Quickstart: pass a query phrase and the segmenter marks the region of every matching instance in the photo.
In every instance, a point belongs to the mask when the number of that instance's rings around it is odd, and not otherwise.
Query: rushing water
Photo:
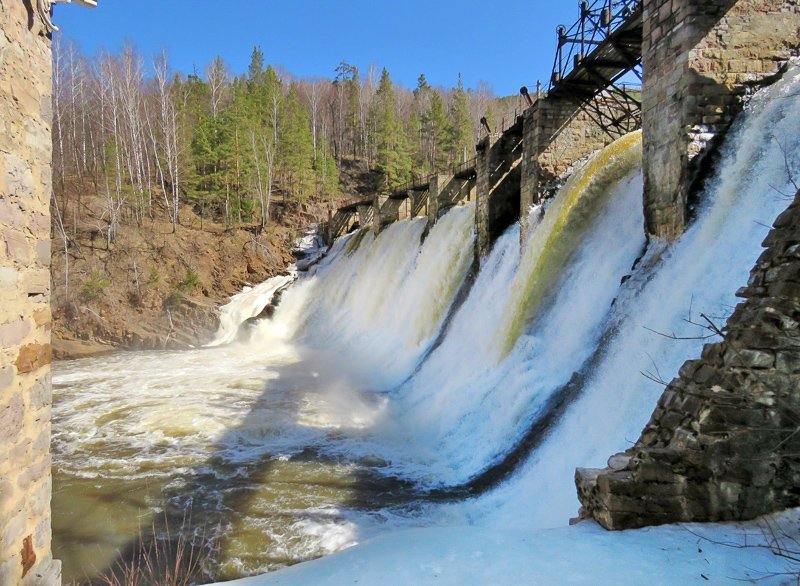
[[[786,205],[800,168],[800,77],[795,67],[780,82],[757,95],[729,135],[716,173],[708,182],[691,229],[674,245],[644,244],[641,198],[641,136],[629,135],[589,159],[546,206],[531,211],[532,235],[520,254],[518,226],[499,239],[477,275],[471,275],[474,215],[473,205],[454,207],[424,236],[425,219],[396,222],[376,237],[366,230],[337,240],[325,259],[285,291],[273,319],[238,327],[261,311],[293,275],[245,290],[223,309],[223,324],[212,347],[183,352],[123,354],[54,364],[54,531],[56,556],[64,560],[64,577],[79,579],[107,569],[151,524],[159,532],[203,532],[213,540],[212,574],[221,579],[263,571],[329,553],[401,525],[460,523],[529,527],[562,525],[578,510],[572,478],[575,466],[603,466],[606,457],[635,441],[662,388],[647,377],[670,379],[684,360],[698,355],[703,340],[675,340],[660,334],[706,334],[691,323],[701,311],[722,323],[736,301],[733,292],[745,283],[769,224]]]

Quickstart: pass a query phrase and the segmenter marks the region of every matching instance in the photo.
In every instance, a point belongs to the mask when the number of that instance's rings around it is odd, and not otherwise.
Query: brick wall
[[[643,4],[643,103],[645,215],[649,235],[671,239],[683,233],[687,218],[687,205],[703,154],[712,140],[725,130],[741,107],[741,97],[754,84],[778,71],[780,62],[795,53],[800,45],[800,8],[795,0],[645,0]]]
[[[59,583],[60,565],[51,558],[50,497],[51,493],[50,428],[51,393],[50,382],[50,217],[49,206],[51,190],[51,50],[50,41],[36,13],[23,0],[0,0],[0,585]]]

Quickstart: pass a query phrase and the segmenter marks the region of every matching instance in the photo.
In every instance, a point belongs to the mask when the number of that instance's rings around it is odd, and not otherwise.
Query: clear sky
[[[534,88],[537,79],[548,80],[555,52],[556,25],[573,23],[579,16],[578,2],[565,0],[464,0],[454,1],[428,0],[99,0],[97,9],[86,9],[77,4],[55,6],[54,21],[68,38],[72,38],[91,56],[100,46],[115,52],[126,39],[133,42],[146,57],[165,47],[173,68],[184,71],[201,70],[218,54],[237,75],[245,71],[253,45],[261,45],[267,61],[301,77],[331,77],[337,64],[343,59],[365,71],[371,65],[386,66],[394,80],[413,88],[420,73],[425,73],[431,85],[453,86],[460,71],[467,87],[475,87],[481,79],[489,83],[498,95],[517,94],[521,84]]]

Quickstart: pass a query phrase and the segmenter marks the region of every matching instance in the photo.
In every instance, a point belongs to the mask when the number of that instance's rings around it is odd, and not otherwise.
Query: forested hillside
[[[467,91],[458,76],[455,88],[433,88],[421,74],[414,90],[394,85],[387,69],[362,71],[343,61],[328,79],[300,79],[267,63],[261,48],[254,48],[247,71],[236,76],[219,57],[200,71],[174,72],[165,53],[146,58],[129,45],[116,54],[102,52],[89,59],[72,43],[58,38],[54,50],[53,184],[55,338],[108,342],[115,346],[158,347],[170,342],[196,343],[204,335],[197,330],[213,328],[213,306],[248,282],[256,282],[281,270],[290,259],[288,250],[299,228],[324,216],[339,197],[389,189],[412,179],[472,157],[482,115],[495,127],[513,116],[517,98],[496,99],[487,87]]]

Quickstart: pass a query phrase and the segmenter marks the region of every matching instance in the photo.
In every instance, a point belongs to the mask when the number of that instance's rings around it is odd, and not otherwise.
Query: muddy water
[[[383,524],[382,506],[397,501],[398,485],[380,478],[381,460],[360,457],[357,461],[326,453],[326,448],[344,441],[359,442],[359,436],[382,416],[386,401],[378,394],[361,393],[345,384],[340,375],[334,392],[323,382],[330,378],[313,364],[327,361],[283,346],[255,358],[245,345],[177,353],[139,353],[58,363],[54,365],[53,451],[54,455],[53,523],[55,556],[64,562],[64,580],[85,581],[132,557],[137,540],[153,534],[190,534],[211,552],[209,578],[226,579],[262,572],[336,551],[360,541]]]

